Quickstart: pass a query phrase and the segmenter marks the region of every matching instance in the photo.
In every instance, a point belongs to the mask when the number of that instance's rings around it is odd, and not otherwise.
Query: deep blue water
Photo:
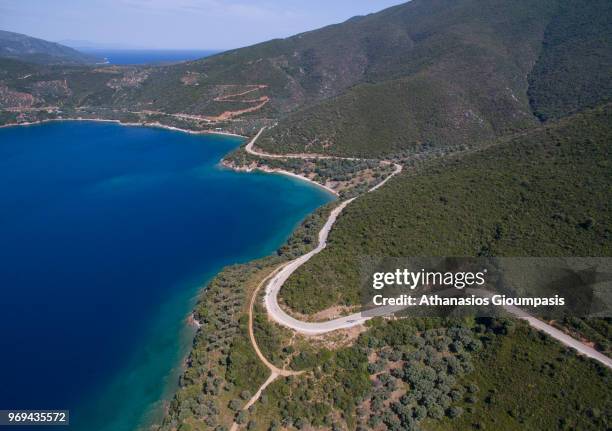
[[[222,156],[240,144],[240,139],[215,136],[198,136],[157,129],[88,122],[58,122],[41,125],[0,129],[0,409],[71,409],[71,430],[132,430],[174,386],[182,357],[187,353],[191,334],[185,323],[199,288],[225,264],[250,260],[273,252],[308,213],[331,199],[330,195],[303,182],[277,175],[236,173],[216,166]]]
[[[111,64],[119,65],[142,64],[157,64],[172,63],[197,59],[209,56],[219,52],[214,50],[148,50],[126,49],[122,50],[112,49],[89,49],[83,48],[78,50],[96,57],[96,58],[105,59]]]

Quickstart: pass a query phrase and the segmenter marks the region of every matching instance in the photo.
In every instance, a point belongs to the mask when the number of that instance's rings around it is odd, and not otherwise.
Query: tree
[[[413,417],[418,421],[420,421],[426,418],[427,414],[427,409],[424,405],[419,405],[414,407],[413,412]]]
[[[239,424],[244,424],[247,420],[247,414],[245,411],[241,411],[237,414],[236,418],[236,422]]]
[[[452,400],[452,401],[456,402],[460,400],[463,396],[463,392],[461,390],[457,389],[454,389],[450,391],[449,395]]]
[[[447,414],[449,418],[453,419],[454,418],[460,417],[463,413],[463,409],[460,407],[456,406],[452,406],[447,410]]]
[[[232,399],[229,403],[229,407],[231,410],[236,411],[240,410],[241,406],[242,403],[237,399]]]
[[[466,388],[468,392],[473,394],[478,392],[479,390],[479,386],[474,383],[470,383]]]
[[[427,410],[428,416],[434,419],[440,419],[444,416],[444,412],[443,408],[436,404],[430,405]]]

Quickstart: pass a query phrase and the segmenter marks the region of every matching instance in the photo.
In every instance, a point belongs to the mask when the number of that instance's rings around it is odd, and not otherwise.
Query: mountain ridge
[[[606,72],[612,63],[611,7],[603,0],[490,1],[472,0],[417,0],[311,31],[217,54],[207,58],[164,67],[148,66],[130,67],[42,66],[33,73],[12,73],[20,68],[0,59],[0,85],[6,88],[0,95],[1,122],[33,121],[61,116],[109,118],[132,122],[155,122],[192,130],[226,130],[252,136],[261,126],[278,124],[265,132],[258,144],[267,152],[313,152],[343,156],[380,157],[422,151],[427,148],[477,146],[506,134],[533,128],[541,121],[564,116],[611,100],[612,88]],[[566,76],[559,76],[558,70],[571,70]],[[578,98],[575,88],[586,89]]]
[[[56,43],[18,33],[0,30],[0,57],[41,64],[79,65],[96,63],[96,58],[80,52],[70,47]]]

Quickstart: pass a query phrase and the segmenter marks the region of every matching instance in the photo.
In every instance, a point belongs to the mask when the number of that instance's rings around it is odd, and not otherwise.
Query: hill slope
[[[407,172],[376,192],[362,196],[346,208],[330,235],[327,248],[299,269],[288,281],[280,294],[293,309],[307,313],[319,311],[337,303],[359,304],[359,256],[612,256],[612,170],[609,163],[612,158],[612,107],[608,105],[592,111],[576,115],[468,155],[431,163],[419,169],[417,175]]]
[[[200,129],[218,127],[252,134],[261,124],[279,123],[263,135],[259,143],[265,150],[280,152],[311,151],[341,155],[382,156],[431,147],[477,145],[503,135],[537,126],[538,119],[558,118],[609,100],[612,94],[608,70],[612,60],[610,26],[612,11],[606,0],[570,2],[564,0],[518,1],[488,0],[416,0],[376,13],[284,39],[274,40],[195,61],[165,67],[45,68],[23,80],[23,74],[2,79],[8,90],[33,95],[26,119],[35,120],[37,115],[31,108],[56,106],[65,113],[103,117],[134,115],[172,125],[180,117],[181,127]],[[62,96],[47,97],[38,90],[65,80],[68,91]],[[0,108],[10,106],[0,98]]]
[[[361,40],[373,44],[361,84],[354,86],[339,96],[312,107],[297,111],[282,119],[277,127],[266,135],[260,145],[270,151],[290,152],[309,151],[348,155],[376,156],[429,146],[473,144],[535,125],[527,93],[536,112],[554,109],[556,118],[608,100],[612,94],[609,72],[612,59],[611,10],[608,2],[601,1],[572,3],[560,1],[529,2],[475,1],[466,0],[458,2],[435,1],[429,2],[416,0],[357,21],[362,27]],[[401,35],[394,43],[370,31],[368,25]]]
[[[97,62],[95,58],[63,45],[51,42],[17,33],[0,30],[0,57],[15,59],[27,62],[42,64],[89,64]]]
[[[612,3],[605,0],[576,0],[561,3],[558,12],[545,31],[542,51],[529,77],[529,87],[528,94],[536,115],[543,120],[550,118],[559,118],[612,99]]]

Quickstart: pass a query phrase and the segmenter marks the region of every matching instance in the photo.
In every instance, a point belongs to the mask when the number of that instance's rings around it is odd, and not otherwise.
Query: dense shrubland
[[[508,319],[449,320],[429,318],[398,320],[375,319],[351,345],[334,348],[318,347],[312,340],[307,347],[268,321],[266,330],[258,329],[256,335],[261,344],[271,346],[286,357],[293,357],[295,368],[305,370],[303,375],[276,380],[244,418],[245,423],[252,423],[252,430],[305,429],[318,426],[325,429],[388,430],[434,429],[438,430],[485,429],[496,424],[503,429],[556,429],[558,423],[579,429],[603,429],[610,424],[611,401],[606,395],[612,376],[609,371],[595,362],[581,357],[523,323]],[[553,388],[563,388],[560,395]],[[528,410],[533,402],[538,405]]]
[[[347,207],[330,234],[328,247],[295,272],[282,289],[280,295],[291,308],[299,312],[311,314],[336,304],[354,305],[359,303],[359,273],[361,256],[580,256],[612,256],[611,194],[612,172],[610,168],[611,150],[610,146],[612,107],[606,106],[567,118],[478,151],[425,162],[392,180],[376,193],[364,195]]]

